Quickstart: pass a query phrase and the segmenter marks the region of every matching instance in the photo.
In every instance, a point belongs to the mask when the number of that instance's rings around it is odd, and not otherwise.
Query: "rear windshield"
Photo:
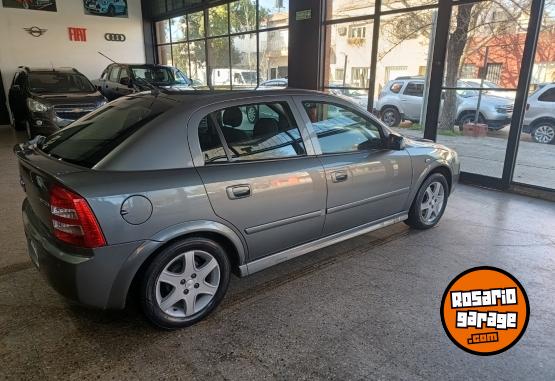
[[[142,127],[172,107],[176,102],[168,98],[157,97],[150,95],[140,95],[138,96],[121,98],[80,119],[69,126],[49,136],[41,148],[43,152],[55,158],[85,167],[92,168],[118,146]]]
[[[77,73],[44,72],[43,72],[29,73],[28,85],[31,92],[38,93],[88,93],[95,92],[96,90],[89,80],[84,75]]]

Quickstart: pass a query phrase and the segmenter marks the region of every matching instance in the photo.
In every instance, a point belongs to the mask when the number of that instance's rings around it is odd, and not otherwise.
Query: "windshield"
[[[62,160],[85,167],[90,168],[94,166],[128,138],[136,132],[143,126],[163,113],[173,106],[174,101],[170,99],[148,95],[121,98],[80,119],[76,122],[48,137],[40,149],[45,153]]]
[[[190,85],[190,80],[180,71],[178,69],[166,67],[136,67],[131,69],[135,78],[143,79],[149,82],[161,85],[173,85],[177,84]]]
[[[84,75],[77,73],[44,72],[43,72],[33,72],[29,74],[28,81],[28,85],[31,92],[38,93],[91,93],[96,91],[95,87],[90,82]]]

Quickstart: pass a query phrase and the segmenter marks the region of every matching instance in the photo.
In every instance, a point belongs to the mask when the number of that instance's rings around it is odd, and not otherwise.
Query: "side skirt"
[[[408,218],[407,212],[402,212],[385,218],[350,229],[324,237],[317,240],[294,247],[245,264],[239,267],[241,277],[253,274],[267,268],[308,253],[372,231],[403,221]]]

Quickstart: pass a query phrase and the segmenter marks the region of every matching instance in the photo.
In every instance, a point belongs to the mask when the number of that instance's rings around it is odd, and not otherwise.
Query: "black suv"
[[[100,79],[93,81],[101,93],[110,100],[116,99],[122,96],[128,95],[133,93],[155,89],[166,89],[175,91],[186,90],[184,91],[195,90],[192,86],[192,80],[175,67],[163,65],[145,64],[123,64],[115,63],[109,65],[102,73]]]
[[[69,68],[38,69],[26,67],[19,67],[14,76],[9,92],[9,104],[14,120],[14,127],[19,130],[26,129],[30,139],[36,134],[47,135],[52,133],[105,104],[106,100],[88,79],[76,69]]]

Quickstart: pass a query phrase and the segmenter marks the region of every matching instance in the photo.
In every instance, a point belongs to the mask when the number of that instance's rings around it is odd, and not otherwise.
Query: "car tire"
[[[423,230],[431,228],[437,224],[443,215],[447,202],[449,194],[449,189],[447,181],[444,175],[439,173],[434,173],[429,176],[422,184],[414,199],[409,212],[408,218],[405,223],[414,228]]]
[[[254,123],[258,120],[259,116],[257,108],[252,106],[248,106],[246,109],[246,112],[247,118],[250,123]]]
[[[555,123],[545,122],[535,125],[531,132],[531,136],[534,142],[544,144],[555,144]]]
[[[219,305],[227,290],[230,277],[230,262],[224,250],[217,242],[204,238],[188,238],[171,244],[162,250],[148,266],[142,281],[141,291],[141,307],[146,317],[157,327],[168,330],[186,327],[194,324],[206,317]]]
[[[474,123],[475,117],[475,113],[473,112],[466,112],[460,116],[457,122],[458,126],[462,130],[463,125],[469,123]],[[478,123],[483,124],[485,124],[485,120],[482,114],[479,114]]]
[[[387,107],[381,110],[381,120],[389,127],[398,127],[401,121],[401,117],[399,112],[397,108],[393,107]]]

